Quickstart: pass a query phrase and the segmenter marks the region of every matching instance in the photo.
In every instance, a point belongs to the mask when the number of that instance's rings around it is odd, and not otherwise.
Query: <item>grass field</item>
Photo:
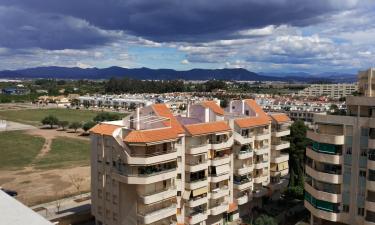
[[[74,166],[78,166],[89,165],[90,158],[89,142],[88,140],[78,140],[78,139],[58,137],[52,140],[51,149],[46,155],[36,162],[35,167],[39,169],[50,169],[66,167]]]
[[[0,169],[18,169],[23,167],[29,165],[39,152],[42,147],[44,143],[44,138],[32,136],[24,133],[21,131],[9,131],[7,132],[0,132]]]
[[[23,123],[32,125],[37,126],[41,124],[40,121],[45,117],[49,115],[53,115],[57,117],[61,121],[65,120],[71,122],[86,122],[92,120],[99,112],[81,110],[71,109],[26,109],[24,110],[12,110],[0,111],[0,119],[3,119],[11,121]]]

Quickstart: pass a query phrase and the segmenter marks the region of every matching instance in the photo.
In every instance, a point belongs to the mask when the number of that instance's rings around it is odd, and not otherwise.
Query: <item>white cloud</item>
[[[189,60],[185,59],[181,61],[181,64],[188,65],[186,64],[190,64]]]
[[[79,62],[77,62],[76,65],[77,67],[85,69],[87,68],[91,68],[94,66],[85,63]]]

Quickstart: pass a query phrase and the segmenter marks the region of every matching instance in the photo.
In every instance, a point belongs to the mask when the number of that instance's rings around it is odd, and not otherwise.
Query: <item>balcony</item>
[[[288,141],[278,141],[280,142],[272,143],[271,148],[272,146],[272,150],[278,151],[289,148],[290,146],[290,142]]]
[[[309,184],[306,181],[304,187],[307,192],[311,194],[314,198],[322,200],[326,200],[326,201],[334,203],[338,203],[342,202],[342,195],[340,194],[334,194],[334,190],[331,190],[321,191],[314,188]]]
[[[165,199],[173,197],[177,195],[177,191],[176,187],[169,187],[171,188],[161,190],[156,192],[145,194],[140,194],[140,199],[143,204],[149,204],[161,201]]]
[[[206,178],[201,178],[203,179],[199,179],[188,182],[185,183],[186,188],[190,190],[194,190],[202,187],[206,187],[208,184],[208,179]]]
[[[207,153],[209,151],[210,147],[210,145],[206,143],[207,144],[194,145],[190,146],[190,149],[189,146],[186,150],[186,153],[189,154],[196,154]]]
[[[247,159],[253,157],[253,153],[254,154],[252,150],[250,149],[246,149],[248,150],[240,150],[237,154],[237,159],[243,160],[241,159]]]
[[[216,157],[210,160],[210,165],[213,166],[219,166],[225,164],[229,164],[230,160],[230,159],[229,155],[226,155],[222,157]]]
[[[255,190],[253,190],[253,197],[258,198],[262,197],[268,194],[268,189],[263,187],[259,188]]]
[[[228,180],[229,178],[229,168],[228,166],[228,171],[227,173],[217,174],[210,174],[208,178],[209,182],[211,182],[216,183],[221,181]]]
[[[280,154],[280,155],[275,157],[271,157],[271,163],[278,163],[276,164],[280,163],[285,162],[289,160],[289,154]]]
[[[243,168],[239,168],[235,170],[235,173],[238,175],[245,175],[251,173],[253,171],[254,167],[253,165],[242,165],[244,166]]]
[[[244,145],[252,143],[254,140],[253,136],[254,135],[250,134],[247,136],[243,136],[240,134],[236,132],[234,132],[234,140],[237,141],[240,145]]]
[[[312,146],[308,146],[306,149],[306,155],[316,161],[322,162],[324,163],[328,163],[340,165],[343,163],[343,159],[344,160],[342,155],[329,154],[318,152]]]
[[[211,144],[211,149],[215,150],[219,150],[231,148],[234,142],[234,138],[233,135],[226,141],[216,143],[218,142],[213,142],[209,143]]]
[[[317,142],[324,143],[332,144],[337,145],[344,145],[344,135],[340,134],[336,135],[330,134],[321,133],[317,133],[311,130],[308,130],[307,133],[307,137],[312,140]]]
[[[289,127],[285,127],[287,128],[279,129],[278,129],[272,132],[272,136],[277,137],[281,137],[285,136],[290,135],[290,131]]]
[[[143,165],[160,163],[164,161],[169,161],[175,159],[177,159],[177,151],[176,149],[172,149],[167,151],[156,152],[148,154],[141,154],[131,153],[129,158],[128,156],[126,160],[127,164],[138,165]]]
[[[261,141],[259,140],[269,139],[271,135],[270,134],[269,130],[264,130],[266,131],[260,132],[255,133],[255,140]]]
[[[305,208],[310,211],[310,213],[316,217],[330,221],[335,222],[340,222],[341,220],[340,216],[341,214],[337,212],[332,212],[324,210],[317,208],[314,207],[311,203],[306,200],[305,199],[304,204]]]
[[[249,179],[244,179],[240,181],[233,181],[234,185],[234,189],[235,187],[238,191],[239,190],[251,189],[252,185],[252,181]]]
[[[328,181],[331,183],[337,184],[341,184],[343,181],[343,175],[339,174],[335,171],[322,171],[322,172],[314,170],[314,169],[307,165],[305,167],[306,174],[307,174],[314,178],[318,180],[324,181]]]
[[[366,199],[365,206],[366,210],[369,210],[375,212],[375,202],[373,201],[369,201],[369,199]]]
[[[375,181],[367,180],[366,183],[367,189],[373,191],[375,191]]]
[[[263,146],[255,149],[254,151],[255,155],[260,155],[269,153],[270,149],[270,147],[268,144],[267,146]]]
[[[193,198],[191,199],[187,202],[187,206],[192,207],[196,207],[200,205],[206,204],[208,200],[206,195],[205,197],[204,195],[204,197]]]
[[[201,222],[207,220],[207,212],[193,212],[195,213],[191,213],[190,216],[186,217],[185,222],[185,223],[190,224],[196,224]]]
[[[268,161],[259,161],[254,164],[254,169],[262,169],[268,167],[268,163],[269,165]]]
[[[370,136],[370,139],[368,141],[368,147],[372,149],[375,149],[375,139],[372,139]]]
[[[177,205],[176,204],[172,204],[167,207],[154,211],[147,213],[138,213],[138,221],[144,224],[150,224],[160,220],[171,216],[176,214],[176,209]]]
[[[208,161],[206,160],[201,160],[203,161],[195,162],[188,162],[185,167],[185,171],[191,172],[195,172],[207,169],[208,167]]]
[[[223,213],[227,211],[229,207],[229,204],[226,202],[224,202],[218,205],[214,205],[214,206],[210,208],[210,214],[213,215],[218,215]]]
[[[254,183],[256,184],[260,184],[266,182],[268,182],[268,175],[264,175],[260,176],[254,177]]]
[[[210,194],[210,198],[213,199],[217,199],[221,197],[228,196],[229,194],[229,188],[226,186],[227,187],[219,188],[211,190]]]
[[[141,173],[133,173],[135,174],[125,172],[120,170],[115,170],[115,172],[112,172],[112,177],[117,180],[124,183],[131,184],[149,184],[173,178],[177,176],[177,168],[162,168],[164,169],[160,169],[152,171]]]
[[[236,198],[236,202],[238,205],[242,205],[245,204],[251,200],[251,199],[248,194],[245,194],[241,196]]]

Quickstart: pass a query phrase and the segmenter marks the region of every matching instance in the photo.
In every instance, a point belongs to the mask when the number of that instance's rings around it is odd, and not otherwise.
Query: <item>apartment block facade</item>
[[[375,156],[375,97],[372,96],[372,69],[364,72],[360,72],[359,76],[360,92],[364,94],[363,96],[350,96],[346,98],[347,110],[347,115],[345,116],[314,114],[314,129],[306,134],[312,141],[312,145],[307,147],[306,152],[306,161],[305,170],[306,174],[305,187],[305,206],[311,213],[311,224],[321,225],[328,224],[340,224],[375,225]]]
[[[358,90],[358,85],[355,83],[340,83],[336,84],[314,84],[304,89],[298,93],[300,96],[311,97],[316,97],[325,96],[333,98],[338,98],[347,96]]]
[[[175,115],[163,104],[155,104],[142,108],[120,121],[101,123],[91,129],[91,168],[92,214],[96,217],[96,224],[123,224],[129,225],[150,224],[154,225],[175,224],[215,224],[220,225],[251,213],[251,208],[262,204],[261,197],[266,196],[278,198],[281,189],[286,188],[288,171],[288,154],[283,152],[291,145],[284,139],[289,133],[290,119],[284,114],[266,114],[254,100],[233,100],[226,109],[221,109],[215,101],[207,101],[189,105],[185,115]]]

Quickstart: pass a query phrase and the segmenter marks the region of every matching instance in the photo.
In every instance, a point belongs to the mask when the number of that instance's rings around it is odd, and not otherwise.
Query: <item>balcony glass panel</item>
[[[339,211],[339,204],[337,203],[333,203],[326,201],[320,200],[315,198],[310,194],[307,192],[305,192],[305,200],[309,202],[312,206],[316,208],[324,211],[338,213]]]

